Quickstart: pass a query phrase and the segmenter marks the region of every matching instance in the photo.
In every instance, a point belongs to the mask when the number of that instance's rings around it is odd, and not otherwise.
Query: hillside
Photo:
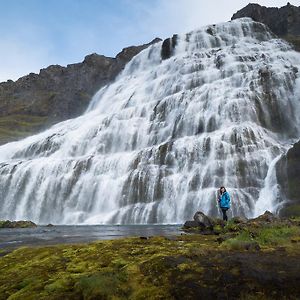
[[[134,56],[150,45],[161,40],[157,38],[147,44],[125,48],[114,58],[96,54],[96,53],[86,56],[83,62],[65,66],[53,65],[41,70],[39,74],[30,73],[29,75],[22,77],[16,81],[9,80],[0,84],[0,145],[5,143],[31,135],[48,127],[53,124],[82,114],[87,107],[93,95],[103,86],[108,83],[112,82],[124,67],[127,62]]]

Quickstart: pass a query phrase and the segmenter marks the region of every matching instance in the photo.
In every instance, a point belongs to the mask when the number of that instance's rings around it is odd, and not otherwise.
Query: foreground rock
[[[37,225],[31,221],[22,221],[24,220],[18,221],[12,221],[6,220],[4,221],[0,221],[0,228],[28,228],[37,227]]]
[[[232,19],[235,19],[245,17],[250,17],[255,21],[263,23],[267,25],[274,33],[280,37],[285,39],[293,44],[296,50],[300,51],[300,8],[292,5],[288,3],[287,5],[280,8],[272,7],[265,7],[258,4],[251,3],[233,15]]]
[[[187,232],[195,232],[203,234],[214,234],[218,235],[220,232],[231,231],[237,231],[242,230],[246,228],[253,227],[275,226],[282,225],[287,225],[291,224],[291,221],[285,218],[280,218],[279,216],[267,211],[263,214],[257,217],[252,219],[248,219],[240,217],[235,217],[228,221],[230,222],[224,222],[223,220],[216,218],[212,218],[206,215],[203,212],[199,211],[195,213],[193,221],[186,221],[183,226],[183,230]]]
[[[287,199],[283,208],[280,212],[281,215],[287,217],[296,216],[300,216],[300,154],[300,140],[288,150],[287,154],[282,156],[282,157],[278,162],[276,166],[276,173],[281,189],[283,199]]]
[[[86,109],[92,97],[101,87],[113,81],[116,77],[123,69],[126,63],[142,50],[161,40],[157,38],[147,44],[125,48],[114,58],[93,54],[86,56],[83,62],[65,66],[53,65],[41,70],[39,74],[30,73],[29,75],[22,77],[16,81],[9,80],[0,84],[0,145],[7,142],[28,136],[41,130],[57,122],[81,115]]]

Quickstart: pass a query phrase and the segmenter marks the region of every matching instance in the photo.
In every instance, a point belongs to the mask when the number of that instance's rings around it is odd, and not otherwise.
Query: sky
[[[81,62],[87,54],[96,53],[113,57],[125,47],[132,45],[137,45],[150,42],[155,37],[165,38],[171,36],[175,33],[184,33],[205,25],[228,21],[235,12],[250,3],[257,3],[265,6],[280,7],[286,5],[287,0],[265,0],[259,1],[249,0],[102,0],[0,0],[0,82],[10,79],[15,80],[31,72],[38,73],[40,69],[53,64],[59,64],[65,66],[71,63]],[[293,5],[300,6],[300,0],[288,0]]]

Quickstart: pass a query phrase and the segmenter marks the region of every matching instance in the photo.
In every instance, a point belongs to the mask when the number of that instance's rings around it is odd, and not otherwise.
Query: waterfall
[[[180,223],[191,217],[197,209],[212,215],[217,215],[216,192],[221,185],[225,185],[232,198],[232,215],[252,216],[258,214],[263,209],[276,210],[279,199],[272,189],[276,186],[275,163],[279,156],[286,152],[294,138],[299,138],[300,84],[299,76],[300,54],[292,50],[289,44],[271,34],[267,27],[244,17],[230,22],[205,27],[186,34],[174,36],[171,43],[157,43],[144,50],[132,59],[114,82],[101,89],[93,98],[87,111],[80,117],[59,123],[43,132],[20,141],[9,143],[0,147],[0,219],[29,219],[37,223],[74,224],[107,224]],[[162,48],[168,46],[169,56],[162,59]]]

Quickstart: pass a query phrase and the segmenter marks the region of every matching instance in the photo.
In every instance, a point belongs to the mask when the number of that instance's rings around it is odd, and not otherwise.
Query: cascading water
[[[232,214],[250,216],[260,214],[264,209],[277,210],[277,193],[272,191],[276,185],[275,160],[289,148],[292,140],[299,137],[299,125],[297,115],[300,109],[300,100],[296,92],[300,87],[299,71],[300,54],[292,50],[288,44],[272,35],[265,26],[246,18],[226,23],[206,27],[174,39],[170,45],[170,58],[161,60],[162,42],[153,45],[133,58],[115,82],[101,89],[94,97],[88,110],[83,116],[57,124],[44,132],[21,141],[0,146],[0,219],[29,219],[39,223],[77,224],[82,223],[181,223],[199,209],[209,214],[217,215],[216,190],[221,184],[226,186],[232,197]]]

